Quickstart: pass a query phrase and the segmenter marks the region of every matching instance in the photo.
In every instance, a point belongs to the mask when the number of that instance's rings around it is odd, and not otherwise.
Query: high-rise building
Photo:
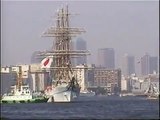
[[[123,75],[129,76],[130,75],[135,73],[135,57],[127,54],[125,54],[123,58],[123,67],[122,65],[123,69]]]
[[[155,72],[157,73],[158,71],[158,57],[154,56],[150,56],[150,55],[146,53],[141,59],[141,73],[142,75],[146,75],[151,74]]]
[[[108,69],[114,69],[115,67],[115,53],[113,48],[100,48],[102,49],[98,49],[98,64],[100,67],[104,67]]]
[[[157,74],[158,70],[158,57],[153,56],[152,58],[152,55],[149,59],[149,73],[151,74],[155,71]]]
[[[81,38],[79,38],[77,39],[75,45],[76,43],[76,50],[86,50],[87,48],[87,46],[86,41]],[[86,56],[83,56],[76,58],[76,64],[78,65],[83,64],[87,64],[87,57]]]
[[[149,73],[149,59],[150,57],[148,53],[146,53],[141,59],[141,75],[148,75]]]

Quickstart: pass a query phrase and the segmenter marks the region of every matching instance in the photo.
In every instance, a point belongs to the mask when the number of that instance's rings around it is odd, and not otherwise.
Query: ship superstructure
[[[41,52],[40,56],[45,56],[49,58],[52,58],[52,62],[53,61],[50,68],[50,72],[53,80],[53,96],[54,102],[69,102],[73,100],[71,99],[78,97],[80,89],[79,82],[78,84],[79,81],[77,80],[75,71],[76,67],[73,67],[72,62],[72,57],[78,57],[86,55],[90,54],[89,53],[88,51],[80,50],[73,50],[72,47],[72,41],[71,43],[72,37],[76,37],[76,35],[85,32],[83,28],[70,27],[70,20],[69,18],[71,14],[70,14],[68,10],[68,6],[67,6],[63,8],[62,8],[57,11],[56,18],[56,22],[55,26],[51,26],[43,35],[45,37],[53,37],[55,38],[53,44],[53,50],[45,52]]]

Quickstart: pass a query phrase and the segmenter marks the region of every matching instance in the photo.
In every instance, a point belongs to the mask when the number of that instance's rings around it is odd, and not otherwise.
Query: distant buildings
[[[110,70],[112,69],[109,70],[105,68],[98,68],[98,67],[94,69],[94,86],[106,86],[107,88],[107,92],[109,93],[113,93],[120,92],[121,88],[121,70],[119,69],[114,69]]]
[[[38,63],[36,64],[26,65],[18,65],[7,67],[2,67],[1,70],[1,74],[2,78],[1,76],[2,89],[3,93],[8,91],[7,90],[11,87],[9,86],[14,85],[16,84],[16,80],[18,76],[18,74],[20,70],[20,66],[21,66],[22,72],[23,85],[24,84],[29,84],[31,90],[36,91],[41,91],[45,90],[46,87],[50,85],[51,85],[51,79],[49,77],[49,73],[46,71],[42,71],[40,67],[40,64]]]
[[[98,49],[98,59],[97,57],[98,61],[98,66],[100,67],[104,67],[108,69],[114,69],[115,67],[115,53],[113,48],[100,48],[102,49]]]
[[[1,70],[1,80],[0,78],[1,82],[1,95],[3,95],[5,93],[10,91],[10,86],[15,84],[16,83],[16,79],[17,75],[15,72],[11,73],[11,68],[9,67],[2,67]]]
[[[30,88],[34,91],[43,91],[47,88],[46,87],[51,85],[51,80],[49,76],[49,72],[45,71],[42,71],[40,65],[41,64],[31,64],[30,67]]]
[[[155,72],[158,73],[158,57],[152,56],[150,56],[149,61],[149,73],[151,74]]]
[[[135,57],[127,54],[125,54],[123,58],[123,60],[122,71],[123,75],[128,76],[135,73]]]
[[[156,72],[157,74],[158,70],[158,57],[153,57],[146,53],[141,59],[141,74],[144,75],[153,74],[151,73]]]
[[[81,38],[79,38],[77,39],[75,45],[76,43],[76,50],[87,50],[87,46],[86,41]],[[85,64],[87,64],[87,57],[86,56],[82,56],[77,58],[76,59],[76,65]]]

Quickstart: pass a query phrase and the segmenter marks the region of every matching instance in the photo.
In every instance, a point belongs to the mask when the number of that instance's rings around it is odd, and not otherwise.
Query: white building
[[[35,64],[31,64],[30,67],[30,86],[33,91],[41,91],[45,90],[46,86],[47,88],[48,82],[49,73],[41,70],[41,66],[38,62],[38,65],[37,63]]]
[[[11,68],[7,66],[5,67],[1,67],[1,73],[10,73],[11,72]]]
[[[79,83],[81,87],[81,91],[83,91],[87,88],[88,84],[88,72],[87,65],[79,65],[75,67],[77,68],[76,71],[76,75]]]
[[[127,91],[127,81],[124,76],[122,76],[121,83],[121,91]]]

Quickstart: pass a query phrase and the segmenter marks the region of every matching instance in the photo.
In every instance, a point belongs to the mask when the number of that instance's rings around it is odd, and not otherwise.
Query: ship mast
[[[22,68],[23,67],[19,66],[19,72],[17,74],[17,82],[16,80],[17,84],[17,89],[20,90],[22,85]]]
[[[53,50],[45,52],[42,52],[38,55],[45,57],[43,56],[48,56],[53,57],[53,63],[51,69],[53,76],[54,81],[63,80],[67,82],[69,82],[70,81],[72,76],[73,76],[73,69],[74,69],[71,62],[71,58],[73,57],[77,57],[87,55],[90,53],[87,51],[72,50],[71,47],[72,43],[71,41],[72,37],[76,37],[76,35],[85,32],[84,29],[80,28],[70,27],[70,21],[69,16],[71,15],[68,10],[68,6],[64,7],[66,8],[62,8],[57,11],[56,20],[56,24],[55,26],[51,26],[47,31],[43,33],[43,37],[53,37],[55,38],[53,44]]]

